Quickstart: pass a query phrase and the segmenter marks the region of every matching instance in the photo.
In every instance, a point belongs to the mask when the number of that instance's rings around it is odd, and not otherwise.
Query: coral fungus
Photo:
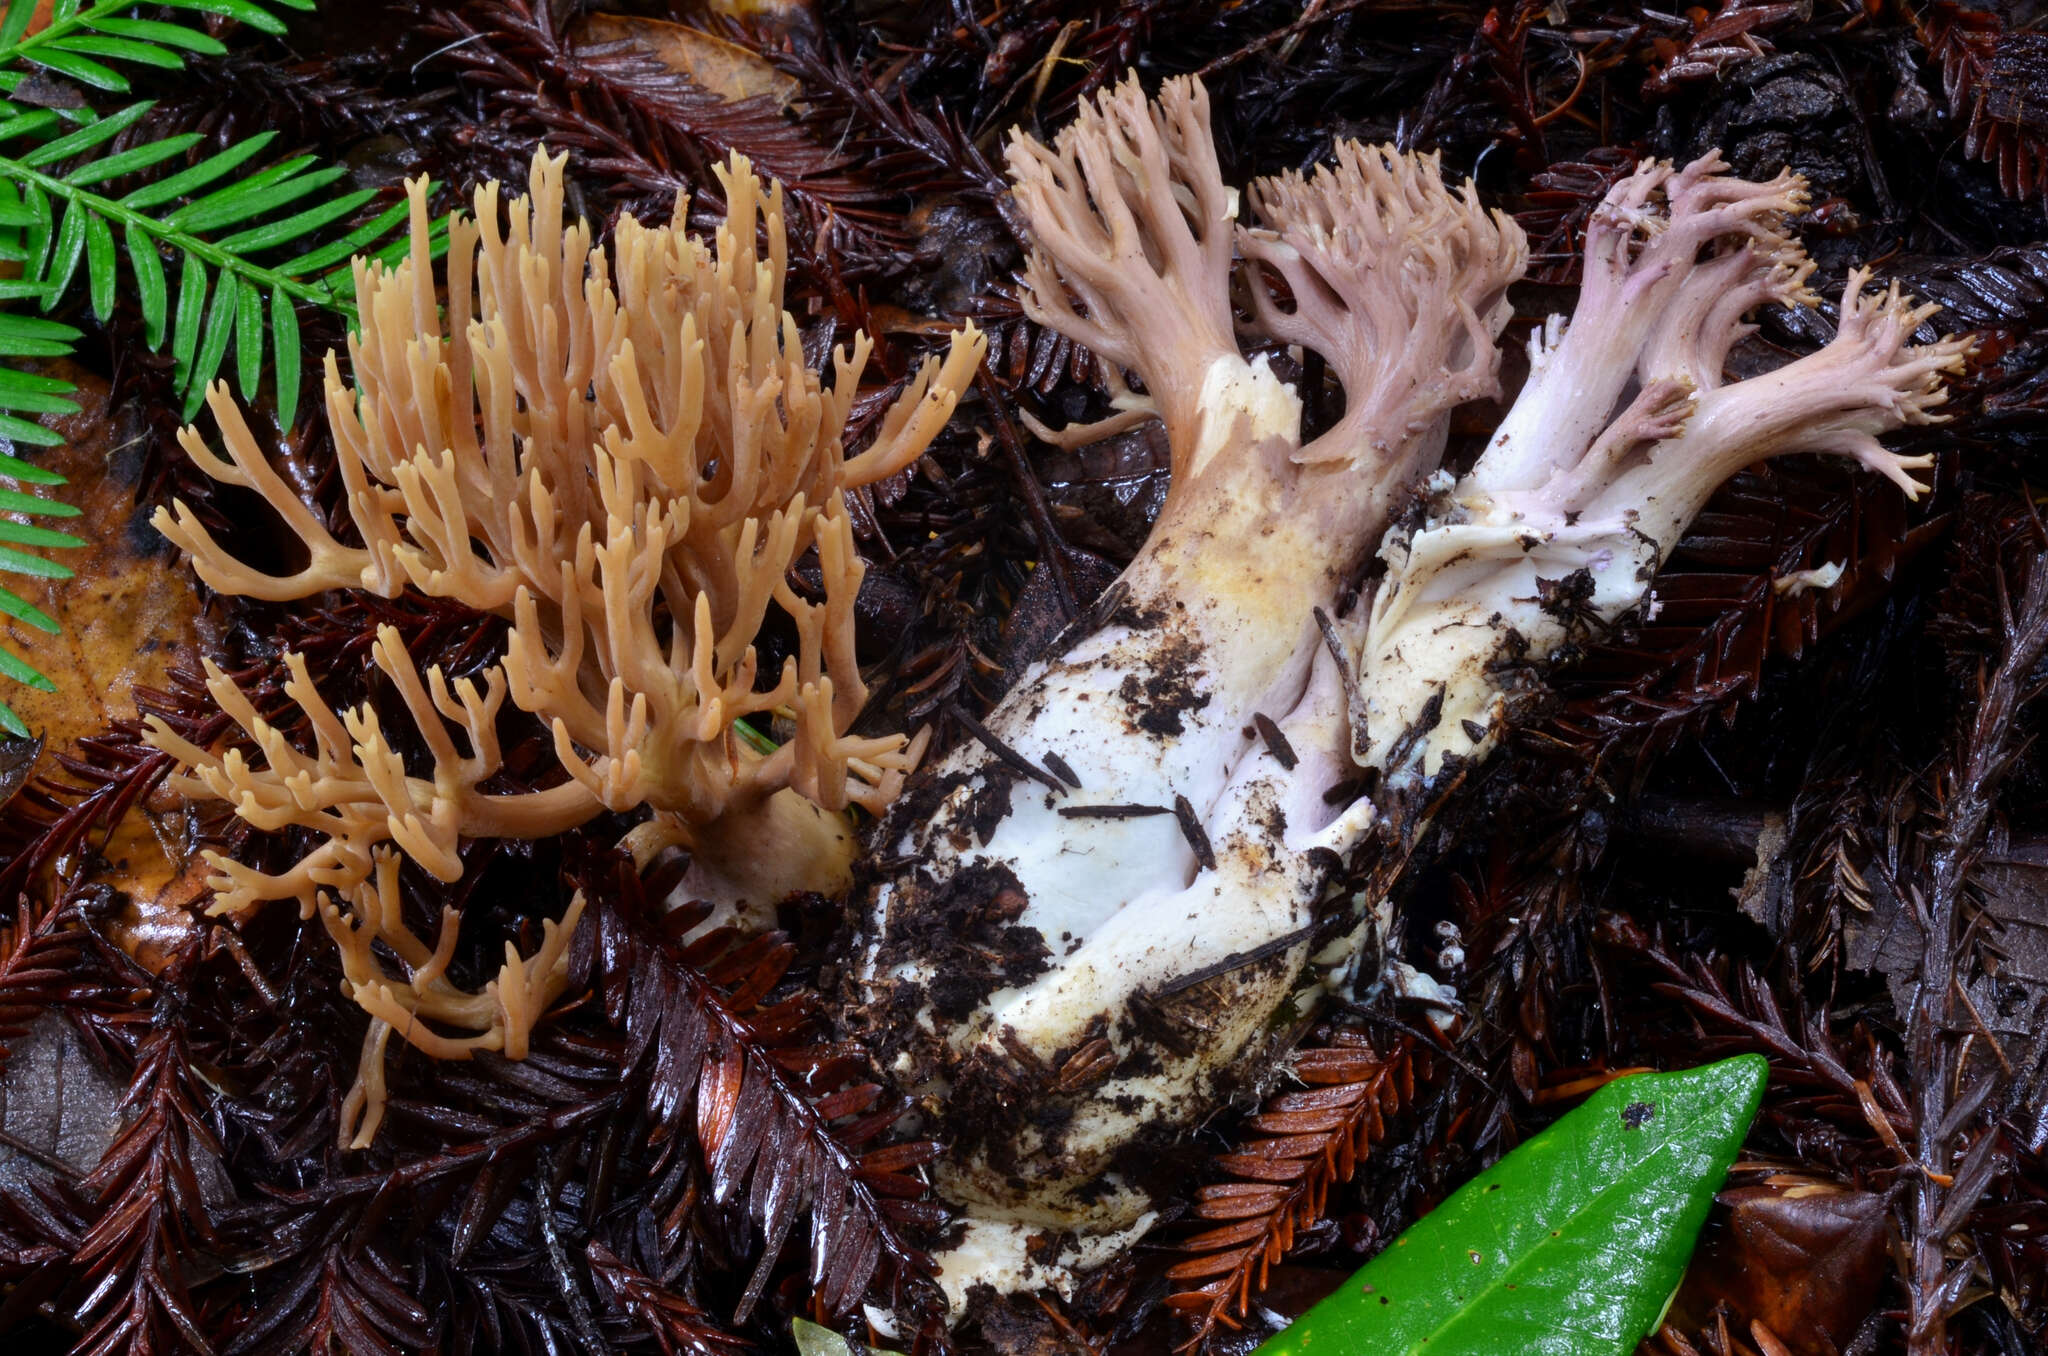
[[[948,419],[984,348],[971,326],[909,380],[865,450],[848,457],[841,440],[870,345],[864,334],[836,354],[829,388],[806,365],[795,319],[782,309],[785,248],[781,190],[765,191],[742,157],[719,171],[729,215],[711,245],[685,233],[683,202],[663,227],[622,219],[608,253],[582,222],[564,226],[562,159],[535,154],[529,196],[502,207],[495,182],[476,191],[474,219],[450,218],[445,317],[435,290],[424,180],[412,183],[412,255],[392,268],[356,261],[361,328],[350,340],[351,386],[330,353],[324,383],[355,544],[333,534],[269,463],[223,385],[208,393],[227,456],[188,428],[180,441],[208,476],[261,494],[305,548],[306,565],[291,575],[267,575],[234,558],[181,502],[155,520],[214,589],[277,601],[352,588],[390,598],[410,589],[510,619],[505,659],[478,682],[419,673],[395,631],[383,631],[373,652],[434,760],[430,776],[410,776],[368,705],[336,715],[296,655],[287,692],[305,715],[316,747],[302,752],[215,669],[208,686],[261,754],[195,748],[158,722],[149,737],[189,766],[179,788],[228,801],[253,827],[310,829],[324,840],[287,872],[271,875],[214,855],[215,912],[241,913],[266,900],[295,899],[308,916],[319,910],[350,957],[349,988],[380,1022],[434,1053],[517,1048],[563,951],[552,939],[534,962],[509,961],[494,1002],[449,996],[426,954],[391,927],[386,841],[441,881],[460,877],[462,839],[562,833],[602,812],[652,809],[634,844],[688,843],[697,891],[741,907],[771,905],[792,889],[843,887],[853,846],[844,808],[883,809],[919,756],[923,739],[848,733],[867,696],[854,656],[853,601],[863,575],[845,495],[913,463]],[[495,723],[506,699],[548,726],[566,780],[542,790],[498,795],[482,785],[500,768]],[[796,652],[773,683],[761,681],[753,642],[773,605],[794,621]],[[750,746],[738,723],[774,712],[794,733],[770,753]],[[413,974],[396,987],[369,973],[368,936],[381,936]],[[822,602],[798,595],[789,573],[812,550],[824,579]],[[395,1019],[396,1009],[486,1035],[456,1042]],[[443,721],[461,725],[469,753],[459,753]]]
[[[1521,230],[1444,183],[1434,158],[1344,143],[1330,167],[1253,186],[1258,225],[1239,225],[1216,164],[1200,84],[1171,80],[1149,107],[1134,80],[1103,94],[1048,148],[1020,136],[1009,161],[1038,248],[1029,268],[1029,311],[1143,386],[1119,403],[1159,415],[1173,452],[1173,487],[1148,541],[1114,586],[1098,627],[1026,672],[987,723],[988,738],[933,767],[885,824],[894,863],[869,897],[857,1001],[898,1072],[942,1105],[958,1147],[941,1185],[969,1209],[968,1228],[945,1258],[948,1287],[1032,1288],[1105,1254],[1146,1228],[1161,1187],[1131,1147],[1174,1135],[1262,1076],[1298,1014],[1354,973],[1386,901],[1331,896],[1331,865],[1376,826],[1407,836],[1427,812],[1429,779],[1490,749],[1507,714],[1501,685],[1554,663],[1572,626],[1609,622],[1640,602],[1656,567],[1717,485],[1750,462],[1794,450],[1845,454],[1909,487],[1912,461],[1883,449],[1876,435],[1931,418],[1963,345],[1909,342],[1931,310],[1851,276],[1834,342],[1772,373],[1724,384],[1724,360],[1756,307],[1805,304],[1809,266],[1785,224],[1805,199],[1795,176],[1749,184],[1711,155],[1683,168],[1647,162],[1610,192],[1588,231],[1586,284],[1571,325],[1554,318],[1533,345],[1534,373],[1470,475],[1433,475],[1454,405],[1494,393],[1505,291],[1526,262]],[[1305,441],[1297,392],[1238,345],[1242,334],[1320,354],[1342,390],[1342,417]],[[1387,574],[1346,609],[1384,532]],[[1428,996],[1432,983],[1393,959],[1384,977]],[[1426,486],[1435,491],[1420,522],[1389,523]],[[1023,762],[1049,767],[1048,793],[1023,780]],[[1380,795],[1344,805],[1369,780]]]
[[[1104,625],[1026,672],[987,723],[996,744],[956,750],[884,826],[894,859],[912,864],[881,882],[867,908],[862,1001],[899,1074],[949,1098],[960,1145],[946,1188],[976,1207],[968,1241],[949,1260],[949,1278],[1016,1286],[1044,1278],[1052,1251],[1024,1248],[1007,1220],[1091,1231],[1089,1257],[1146,1215],[1146,1193],[1110,1164],[1136,1137],[1199,1119],[1261,1046],[1285,1039],[1269,1019],[1301,979],[1328,850],[1348,846],[1372,819],[1369,804],[1339,815],[1322,793],[1345,778],[1344,690],[1317,626],[1413,478],[1436,460],[1453,406],[1493,390],[1505,290],[1523,266],[1523,240],[1514,225],[1443,182],[1436,159],[1350,145],[1332,170],[1260,184],[1261,227],[1238,226],[1209,141],[1207,97],[1196,81],[1172,80],[1150,107],[1134,79],[1106,93],[1048,148],[1020,138],[1009,161],[1039,248],[1030,266],[1029,309],[1140,381],[1173,448],[1172,490],[1144,548],[1113,587]],[[1232,325],[1234,277],[1271,333],[1325,352],[1342,385],[1347,414],[1325,435],[1303,443],[1300,400],[1263,359],[1245,359]],[[1012,758],[1066,769],[1051,796],[1022,784]],[[1092,1050],[1096,1075],[1061,1077],[1069,1063]],[[1021,1097],[1058,1114],[1017,1115]]]

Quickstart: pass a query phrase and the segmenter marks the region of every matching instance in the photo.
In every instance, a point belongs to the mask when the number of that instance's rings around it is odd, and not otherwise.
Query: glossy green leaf
[[[207,386],[218,373],[225,358],[237,317],[243,285],[231,275],[223,275],[217,285],[197,353],[186,379],[188,383],[182,417],[188,421],[196,414],[203,403]]]
[[[116,93],[127,93],[131,88],[127,80],[114,70],[89,58],[68,52],[47,48],[24,53],[26,59],[88,86]]]
[[[0,227],[17,228],[36,224],[37,214],[22,198],[12,181],[0,180]]]
[[[0,542],[44,548],[58,549],[79,547],[85,545],[85,541],[75,535],[31,524],[24,524],[0,518]]]
[[[798,1317],[792,1319],[791,1336],[798,1356],[855,1356],[855,1349],[842,1335],[819,1324]],[[872,1356],[895,1356],[881,1348],[865,1347],[861,1348]]]
[[[60,474],[40,465],[7,455],[0,455],[0,478],[18,483],[58,485],[67,483],[66,478]]]
[[[275,36],[285,32],[286,25],[252,0],[160,0],[168,8],[192,11],[231,18],[259,31]],[[306,6],[281,0],[293,8],[305,8]]]
[[[291,202],[347,174],[345,167],[333,166],[272,178],[267,170],[174,211],[166,220],[172,228],[196,233],[247,220]],[[283,163],[303,167],[312,157],[299,157]]]
[[[91,215],[90,210],[77,201],[68,202],[53,245],[47,268],[40,280],[44,288],[43,309],[47,311],[55,307],[68,288],[84,255],[87,218]]]
[[[159,141],[151,142],[78,167],[66,176],[66,182],[77,188],[104,182],[148,168],[179,155],[203,139],[197,134],[181,134]]]
[[[142,119],[154,105],[147,100],[130,106],[57,139],[44,144],[21,157],[21,162],[32,167],[51,165],[106,142]]]
[[[0,367],[0,410],[27,413],[68,415],[78,413],[80,406],[66,397],[76,389],[72,384],[61,380]]]
[[[40,578],[60,580],[72,578],[74,572],[67,567],[30,554],[0,545],[0,570]]]
[[[288,158],[251,174],[204,197],[187,204],[165,218],[165,224],[173,228],[188,228],[189,219],[197,213],[223,210],[228,213],[222,220],[233,220],[248,197],[282,181],[288,180],[315,162],[315,157],[302,155]]]
[[[288,276],[324,269],[347,260],[367,246],[381,239],[409,218],[409,203],[401,201],[342,238],[280,265],[278,271]],[[441,228],[445,232],[445,222]]]
[[[180,390],[186,389],[197,349],[208,289],[208,274],[205,264],[197,255],[187,251],[181,266],[177,307],[171,328],[174,365],[174,380]]]
[[[57,621],[41,609],[4,589],[0,589],[0,614],[23,622],[49,634],[57,634],[61,629]]]
[[[61,123],[63,119],[56,111],[43,109],[37,109],[15,114],[0,121],[0,142],[9,141],[36,135]]]
[[[72,326],[40,317],[0,312],[0,356],[55,356],[69,353],[72,343],[80,337],[80,331]]]
[[[226,47],[208,34],[193,28],[159,21],[110,16],[95,16],[86,21],[95,29],[103,33],[174,48],[202,55],[217,56],[225,54]]]
[[[225,237],[216,242],[219,249],[238,253],[253,253],[298,239],[321,227],[348,215],[376,196],[376,190],[359,190],[327,201],[283,219]]]
[[[36,422],[8,414],[0,414],[0,437],[21,444],[32,446],[56,446],[63,442],[62,435]]]
[[[257,154],[275,138],[276,132],[263,132],[237,143],[189,168],[156,183],[139,188],[121,199],[122,206],[138,209],[159,205],[214,182]]]
[[[48,692],[56,691],[55,684],[41,673],[4,647],[0,647],[0,674],[29,686]]]
[[[179,69],[184,65],[182,57],[159,46],[122,37],[88,33],[81,33],[61,39],[52,45],[66,51],[113,60],[120,60],[161,69]]]
[[[1683,1274],[1698,1232],[1756,1113],[1769,1072],[1765,1059],[1752,1055],[1678,1073],[1640,1075],[1615,1081],[1460,1189],[1289,1328],[1259,1347],[1258,1356],[1627,1356],[1658,1321]]]
[[[0,488],[0,512],[14,512],[52,517],[78,517],[83,512],[75,505],[15,490]]]
[[[54,219],[52,207],[45,191],[38,185],[23,186],[22,197],[24,207],[37,218],[33,224],[25,228],[21,261],[23,278],[32,281],[42,276],[48,249],[54,234]]]
[[[36,0],[8,0],[5,9],[5,19],[0,21],[0,49],[11,48],[21,40],[37,9]]]

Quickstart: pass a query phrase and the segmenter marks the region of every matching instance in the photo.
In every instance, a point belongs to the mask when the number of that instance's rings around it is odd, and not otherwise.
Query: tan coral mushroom
[[[210,851],[215,913],[248,911],[267,900],[296,898],[304,917],[320,916],[342,954],[345,992],[371,1016],[355,1085],[343,1105],[342,1142],[356,1148],[368,1144],[382,1118],[384,1053],[392,1034],[438,1058],[465,1059],[481,1048],[523,1058],[533,1023],[566,987],[566,948],[583,908],[578,895],[560,922],[544,921],[542,945],[532,958],[521,958],[508,942],[501,973],[479,993],[465,993],[444,978],[457,938],[457,917],[445,910],[436,943],[431,949],[404,925],[399,910],[398,856],[382,843],[387,838],[439,880],[459,879],[461,838],[536,835],[570,827],[594,813],[598,803],[575,781],[540,792],[491,797],[476,789],[502,766],[494,725],[505,696],[503,676],[492,670],[482,691],[468,678],[450,685],[437,667],[422,678],[393,627],[382,627],[372,649],[373,661],[397,689],[435,762],[435,778],[409,777],[368,704],[336,715],[310,682],[303,656],[288,653],[286,693],[305,714],[315,749],[308,755],[257,713],[244,694],[209,662],[209,691],[263,754],[266,766],[254,769],[238,747],[216,752],[191,745],[152,717],[149,738],[192,769],[170,780],[175,790],[229,801],[242,819],[260,829],[313,828],[327,839],[283,874],[270,875]],[[408,971],[402,978],[386,972],[371,948],[381,941]],[[442,717],[463,726],[470,754],[458,755]],[[475,1033],[451,1037],[441,1026]]]
[[[350,517],[364,545],[339,542],[270,466],[223,387],[208,394],[227,450],[223,459],[191,428],[180,441],[209,476],[262,493],[306,546],[309,563],[294,575],[266,575],[233,558],[180,502],[156,519],[216,590],[284,600],[335,588],[449,597],[513,620],[502,682],[513,703],[551,725],[564,767],[583,794],[556,793],[550,833],[597,812],[651,805],[657,817],[635,846],[676,839],[695,848],[704,891],[763,905],[796,888],[836,889],[846,881],[852,842],[839,812],[851,803],[876,811],[895,795],[922,746],[901,736],[856,739],[846,733],[867,695],[854,659],[852,606],[862,575],[844,495],[910,465],[948,419],[986,347],[971,325],[911,378],[867,450],[849,459],[841,438],[870,346],[864,334],[836,353],[831,387],[805,365],[796,320],[782,309],[785,242],[780,188],[765,192],[742,157],[718,171],[731,211],[710,246],[684,232],[684,204],[665,227],[622,221],[610,253],[593,247],[587,224],[563,225],[563,159],[535,154],[530,196],[501,209],[497,184],[477,190],[475,220],[450,219],[445,326],[434,288],[424,181],[412,183],[412,256],[393,267],[356,262],[361,331],[350,339],[353,390],[330,353],[325,388]],[[758,691],[753,640],[772,602],[794,617],[801,644],[776,683]],[[791,718],[793,738],[765,756],[742,740],[734,722],[773,711]],[[788,584],[789,569],[814,546],[823,572],[824,601],[800,598]],[[744,846],[744,861],[717,858],[722,845]]]
[[[459,878],[463,839],[559,834],[605,811],[653,810],[631,839],[637,853],[676,840],[694,849],[693,888],[736,907],[771,905],[794,889],[842,889],[851,867],[850,805],[880,811],[919,759],[924,738],[851,736],[867,694],[855,660],[853,603],[865,569],[855,549],[846,495],[914,463],[949,418],[986,348],[971,325],[909,379],[866,451],[847,457],[842,436],[871,346],[863,334],[835,353],[830,387],[806,366],[796,321],[782,307],[786,249],[780,188],[765,190],[741,156],[719,172],[730,214],[710,245],[685,233],[682,201],[664,227],[623,220],[609,253],[563,216],[563,158],[535,154],[530,195],[501,208],[498,184],[477,190],[474,219],[450,218],[445,319],[432,272],[425,180],[411,182],[412,252],[394,267],[355,262],[361,329],[349,340],[353,387],[328,355],[325,396],[356,546],[337,538],[272,467],[222,384],[208,392],[226,455],[188,427],[180,443],[209,477],[260,493],[307,548],[305,567],[269,576],[234,558],[180,501],[154,519],[214,589],[276,601],[341,589],[450,598],[511,621],[504,664],[451,685],[437,668],[422,676],[396,632],[384,627],[372,651],[433,761],[431,776],[411,776],[368,705],[337,714],[316,689],[302,656],[289,655],[286,694],[305,715],[310,752],[268,722],[225,674],[209,667],[209,691],[255,748],[200,749],[153,721],[147,737],[189,769],[173,783],[187,794],[224,800],[257,829],[309,828],[325,839],[288,870],[271,875],[214,854],[214,912],[238,914],[283,898],[322,918],[344,956],[345,989],[373,1018],[343,1138],[366,1143],[381,1114],[383,1052],[392,1034],[440,1058],[489,1048],[519,1058],[534,1020],[560,993],[579,901],[526,961],[509,949],[500,978],[473,995],[442,977],[456,935],[453,918],[430,949],[398,920],[394,847],[439,880]],[[498,795],[481,789],[502,765],[495,724],[506,699],[549,725],[567,780],[541,791]],[[772,603],[793,619],[798,645],[775,683],[759,684],[754,640]],[[772,753],[751,747],[737,722],[774,713],[794,730]],[[813,549],[823,578],[822,602],[798,595],[789,573]],[[396,955],[406,975],[386,972],[371,943]]]

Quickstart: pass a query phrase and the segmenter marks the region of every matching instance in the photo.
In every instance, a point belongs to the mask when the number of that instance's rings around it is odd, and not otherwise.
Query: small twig
[[[1040,557],[1052,573],[1064,616],[1071,618],[1079,612],[1079,602],[1065,563],[1066,544],[1055,527],[1043,488],[1030,464],[1008,412],[1008,403],[984,363],[974,377],[995,428],[997,442],[1001,445],[1022,492],[1038,543]]]
[[[535,1201],[544,1243],[555,1272],[561,1293],[577,1336],[586,1351],[597,1354],[610,1350],[597,1328],[587,1299],[575,1278],[556,1220],[552,1186],[553,1158],[547,1145],[538,1148],[534,1185]]]
[[[1006,765],[1028,778],[1045,786],[1056,794],[1065,794],[1068,788],[1053,775],[1025,758],[955,702],[951,708],[952,714],[972,736]]]
[[[1436,1029],[1419,1027],[1381,1010],[1360,1004],[1345,1004],[1329,1014],[1332,1018],[1353,1016],[1412,1038],[1469,1076],[1481,1087],[1492,1086],[1486,1071],[1463,1056]]]
[[[1231,52],[1210,62],[1195,74],[1205,78],[1279,44],[1295,39],[1316,25],[1362,6],[1368,0],[1340,0],[1334,4],[1324,4],[1322,0],[1312,0],[1304,9],[1302,16],[1291,24],[1274,30]]]
[[[1312,613],[1328,650],[1337,668],[1341,686],[1345,696],[1347,716],[1354,748],[1362,748],[1360,737],[1363,732],[1358,727],[1358,719],[1364,705],[1357,678],[1343,644],[1328,613],[1318,605]],[[1389,767],[1397,765],[1406,750],[1398,747],[1386,762]]]
[[[1077,819],[1126,819],[1170,815],[1175,813],[1172,807],[1140,804],[1104,804],[1099,805],[1065,806],[1058,809],[1057,814],[1062,817]]]
[[[1244,951],[1231,953],[1218,961],[1173,979],[1153,991],[1155,998],[1164,998],[1182,992],[1208,980],[1280,954],[1314,935],[1321,924],[1312,923]]]
[[[0,1146],[22,1155],[67,1181],[77,1181],[81,1174],[72,1165],[3,1130],[0,1130]]]

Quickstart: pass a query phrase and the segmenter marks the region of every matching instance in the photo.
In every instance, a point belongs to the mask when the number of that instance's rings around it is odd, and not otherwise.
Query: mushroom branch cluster
[[[844,890],[855,846],[847,807],[881,812],[922,754],[923,738],[850,734],[867,694],[855,657],[854,600],[863,576],[846,496],[915,462],[950,417],[986,346],[970,325],[907,381],[864,451],[848,456],[843,437],[871,345],[864,334],[834,354],[830,386],[806,366],[797,322],[783,307],[786,246],[781,188],[766,189],[740,156],[718,171],[729,214],[711,243],[686,233],[684,201],[660,227],[622,219],[607,252],[584,222],[564,223],[563,157],[534,156],[529,194],[506,205],[493,182],[448,221],[445,307],[436,289],[424,179],[411,183],[411,250],[395,267],[355,262],[360,328],[349,340],[350,382],[330,352],[324,387],[352,539],[334,533],[272,466],[223,385],[208,393],[226,455],[188,427],[180,443],[206,475],[261,495],[305,548],[303,569],[268,575],[240,561],[180,502],[155,519],[215,590],[274,601],[351,588],[389,598],[413,590],[508,619],[505,659],[474,679],[420,671],[395,630],[381,630],[372,654],[432,760],[425,776],[411,771],[369,703],[337,714],[321,697],[301,656],[285,658],[304,741],[267,720],[217,667],[208,688],[244,737],[202,750],[153,721],[148,738],[185,764],[180,790],[227,801],[254,828],[311,830],[317,846],[276,875],[213,854],[214,912],[234,915],[285,898],[324,918],[348,958],[348,988],[374,1018],[366,1055],[393,1032],[436,1055],[523,1048],[525,1029],[560,989],[569,917],[528,961],[512,955],[488,998],[455,993],[444,976],[453,920],[432,949],[401,930],[392,892],[398,856],[444,882],[460,878],[464,839],[556,835],[606,812],[651,811],[630,839],[642,857],[670,842],[691,848],[694,892],[737,907],[772,905],[794,889]],[[507,700],[548,727],[564,778],[543,790],[497,793],[499,715]],[[753,642],[774,606],[794,624],[795,652],[777,676],[761,674]],[[815,597],[792,587],[792,568],[814,554],[823,585]],[[768,748],[743,722],[773,715],[790,734]],[[385,974],[369,951],[372,937],[400,959],[405,976]],[[427,1030],[417,1018],[481,1033],[458,1041]]]
[[[1270,1078],[1302,1016],[1337,986],[1385,982],[1444,995],[1396,957],[1362,967],[1376,928],[1384,953],[1387,903],[1338,889],[1333,868],[1374,834],[1411,834],[1444,778],[1488,752],[1510,711],[1510,688],[1568,653],[1576,628],[1613,622],[1641,603],[1657,566],[1718,484],[1748,463],[1789,451],[1847,454],[1915,493],[1911,461],[1881,447],[1878,434],[1931,419],[1965,346],[1911,341],[1931,310],[1851,275],[1833,342],[1762,377],[1725,382],[1724,361],[1756,307],[1807,304],[1810,266],[1786,225],[1805,200],[1797,178],[1745,183],[1712,155],[1683,168],[1648,161],[1607,195],[1588,230],[1586,282],[1573,320],[1551,319],[1532,344],[1533,374],[1469,474],[1438,471],[1454,406],[1498,393],[1498,342],[1527,253],[1516,224],[1444,182],[1436,158],[1344,142],[1325,168],[1255,182],[1245,222],[1220,174],[1200,82],[1181,78],[1148,101],[1134,79],[1103,93],[1048,147],[1020,134],[1008,152],[1016,199],[1035,241],[1024,300],[1032,316],[1093,350],[1111,374],[1120,420],[1156,415],[1172,449],[1172,488],[1147,543],[1093,612],[1018,680],[975,741],[926,768],[881,826],[886,864],[861,897],[851,1009],[955,1146],[940,1182],[966,1219],[941,1261],[952,1294],[1054,1285],[1145,1231],[1163,1191],[1161,1146]],[[1305,438],[1300,395],[1263,355],[1287,347],[1319,355],[1342,392],[1342,416]],[[1345,801],[1359,784],[1378,784],[1376,800]]]

